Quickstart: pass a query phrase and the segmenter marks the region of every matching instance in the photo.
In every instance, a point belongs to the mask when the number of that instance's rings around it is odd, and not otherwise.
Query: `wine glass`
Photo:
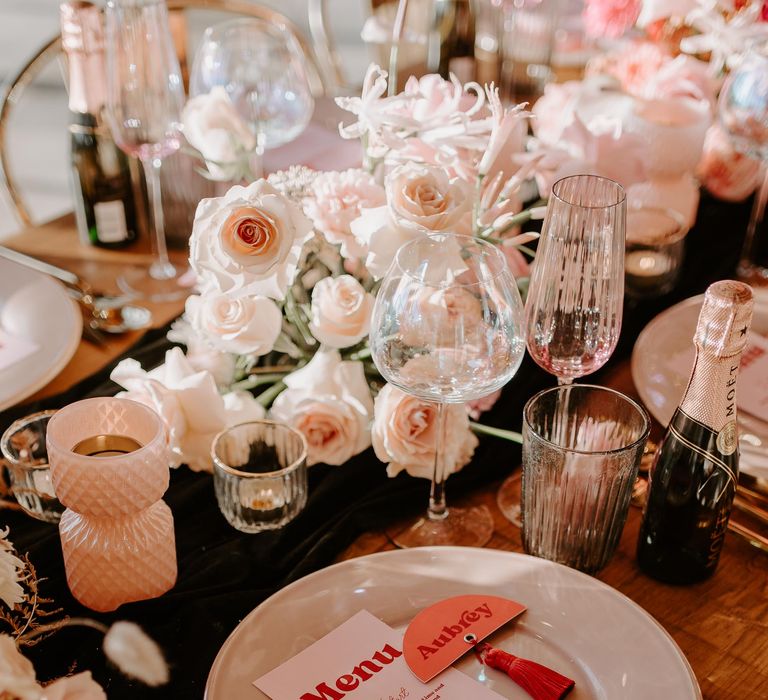
[[[396,545],[403,547],[443,544],[481,546],[490,539],[494,525],[488,508],[447,509],[445,495],[445,480],[454,467],[444,463],[446,411],[464,406],[446,407],[485,396],[502,387],[516,372],[524,355],[523,310],[517,286],[500,251],[489,242],[451,233],[442,233],[418,238],[400,248],[381,285],[374,308],[370,336],[372,358],[383,377],[392,385],[424,402],[424,409],[435,417],[435,458],[427,515],[395,537]]]
[[[311,119],[314,106],[309,80],[304,64],[306,57],[295,35],[284,26],[254,18],[241,18],[224,22],[207,29],[195,57],[190,82],[190,97],[206,94],[219,85],[225,89],[238,113],[254,134],[259,171],[264,150],[275,148],[293,140],[301,134]]]
[[[768,199],[768,56],[755,49],[746,54],[740,65],[728,77],[721,91],[718,105],[719,121],[730,137],[736,150],[762,161],[761,185],[755,198],[738,267],[738,276],[753,286],[768,286],[768,233],[761,228]]]
[[[592,175],[576,175],[559,180],[553,185],[533,268],[526,305],[527,349],[538,365],[556,376],[559,385],[569,385],[576,378],[592,373],[604,365],[615,349],[620,333],[623,308],[626,213],[626,197],[623,187],[610,179]],[[520,524],[520,507],[514,492],[515,477],[510,477],[501,487],[497,500],[500,510],[515,524]],[[560,425],[566,430],[568,407],[566,402],[560,408]]]
[[[189,292],[180,284],[182,272],[169,261],[166,245],[160,183],[162,159],[180,148],[181,113],[185,100],[184,89],[178,60],[169,28],[167,10],[164,0],[109,0],[106,9],[107,73],[107,116],[115,142],[125,153],[138,157],[142,164],[152,205],[152,245],[154,260],[149,268],[130,268],[117,281],[123,291],[155,301],[162,301],[180,297]]]

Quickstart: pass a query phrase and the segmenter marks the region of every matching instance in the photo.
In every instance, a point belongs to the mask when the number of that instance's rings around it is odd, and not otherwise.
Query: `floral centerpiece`
[[[164,366],[146,373],[135,361],[124,361],[112,375],[130,397],[154,407],[167,423],[175,460],[197,470],[210,470],[209,447],[216,432],[237,422],[269,415],[300,430],[308,440],[308,463],[342,464],[371,445],[393,475],[402,469],[429,477],[434,455],[434,408],[384,384],[369,356],[368,333],[377,285],[402,243],[444,230],[483,238],[500,245],[521,285],[529,275],[525,244],[537,234],[519,235],[519,224],[544,214],[542,205],[523,210],[519,187],[531,177],[535,164],[523,154],[527,115],[522,106],[504,107],[495,88],[432,75],[409,80],[402,93],[386,97],[388,75],[377,66],[368,69],[361,96],[336,100],[357,118],[353,124],[339,127],[342,137],[363,139],[366,170],[316,172],[299,166],[229,190],[225,196],[200,201],[190,242],[190,261],[198,279],[198,293],[188,298],[185,315],[169,336],[187,346],[186,356],[177,347],[169,352]],[[477,442],[469,419],[491,404],[493,397],[472,406],[449,407],[450,472],[468,463]],[[453,299],[438,294],[424,300],[426,322],[440,323],[441,315],[462,313]],[[230,118],[218,122],[224,129]]]

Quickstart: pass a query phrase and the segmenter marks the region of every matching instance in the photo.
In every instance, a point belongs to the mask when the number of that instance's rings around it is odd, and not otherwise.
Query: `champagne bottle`
[[[136,239],[135,206],[128,160],[115,143],[103,120],[103,113],[106,100],[106,74],[104,56],[104,41],[100,9],[88,1],[74,0],[61,5],[60,12],[63,48],[67,55],[69,70],[69,106],[72,116],[69,129],[71,145],[71,175],[77,224],[81,240],[85,243],[111,248],[121,247]]]
[[[430,72],[437,73],[447,79],[452,72],[463,83],[475,80],[476,76],[475,55],[475,13],[471,0],[435,0],[433,20],[428,46],[428,68]]]
[[[753,306],[752,290],[748,285],[733,281],[720,281],[711,285],[706,292],[694,339],[696,357],[691,377],[683,398],[668,427],[653,464],[638,545],[638,561],[641,569],[653,578],[670,583],[693,583],[714,574],[722,548],[738,478],[738,432],[736,418],[736,383],[741,354],[746,344]]]

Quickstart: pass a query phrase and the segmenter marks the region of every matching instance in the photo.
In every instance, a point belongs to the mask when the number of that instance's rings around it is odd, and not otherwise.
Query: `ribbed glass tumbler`
[[[568,385],[545,390],[532,397],[524,407],[522,494],[523,545],[527,553],[546,558],[592,574],[606,565],[616,549],[626,518],[632,491],[651,423],[644,408],[617,391],[592,385]]]
[[[46,434],[48,422],[56,411],[42,411],[17,420],[10,425],[0,440],[0,449],[9,472],[12,491],[20,507],[29,515],[37,519],[52,523],[58,523],[64,510],[64,506],[56,497],[52,481],[46,446]]]
[[[265,420],[239,424],[220,433],[213,442],[212,451],[214,466],[214,486],[219,507],[226,520],[235,528],[246,533],[254,533],[281,528],[297,516],[306,504],[307,492],[306,442],[302,434],[287,425]]]

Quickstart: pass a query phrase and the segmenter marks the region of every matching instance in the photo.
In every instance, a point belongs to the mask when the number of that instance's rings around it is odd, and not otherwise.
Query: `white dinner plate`
[[[276,593],[247,616],[225,642],[213,664],[206,687],[205,700],[263,700],[267,697],[252,685],[252,681],[281,664],[363,609],[403,632],[410,620],[425,607],[451,596],[484,593],[510,598],[528,606],[523,615],[488,638],[489,642],[516,655],[538,661],[577,681],[569,699],[636,700],[659,698],[682,700],[702,698],[690,665],[672,639],[655,620],[631,600],[595,578],[547,560],[498,550],[455,547],[431,547],[385,552],[346,561],[309,575]],[[490,670],[484,683],[507,699],[530,700],[529,696],[503,674]],[[466,654],[456,667],[477,679],[482,669],[473,654]]]
[[[45,275],[4,259],[0,259],[0,327],[6,332],[33,342],[38,349],[17,362],[0,371],[0,411],[20,402],[51,381],[70,360],[79,344],[82,330],[82,316],[75,302],[60,283]]]
[[[632,377],[637,391],[648,410],[661,425],[667,426],[682,397],[688,382],[695,354],[692,342],[704,296],[700,295],[685,300],[667,309],[654,318],[641,332],[633,350],[631,366]],[[768,423],[740,412],[739,418],[741,437],[740,470],[759,478],[768,478]],[[768,337],[768,302],[765,297],[756,296],[752,324],[752,330]]]

